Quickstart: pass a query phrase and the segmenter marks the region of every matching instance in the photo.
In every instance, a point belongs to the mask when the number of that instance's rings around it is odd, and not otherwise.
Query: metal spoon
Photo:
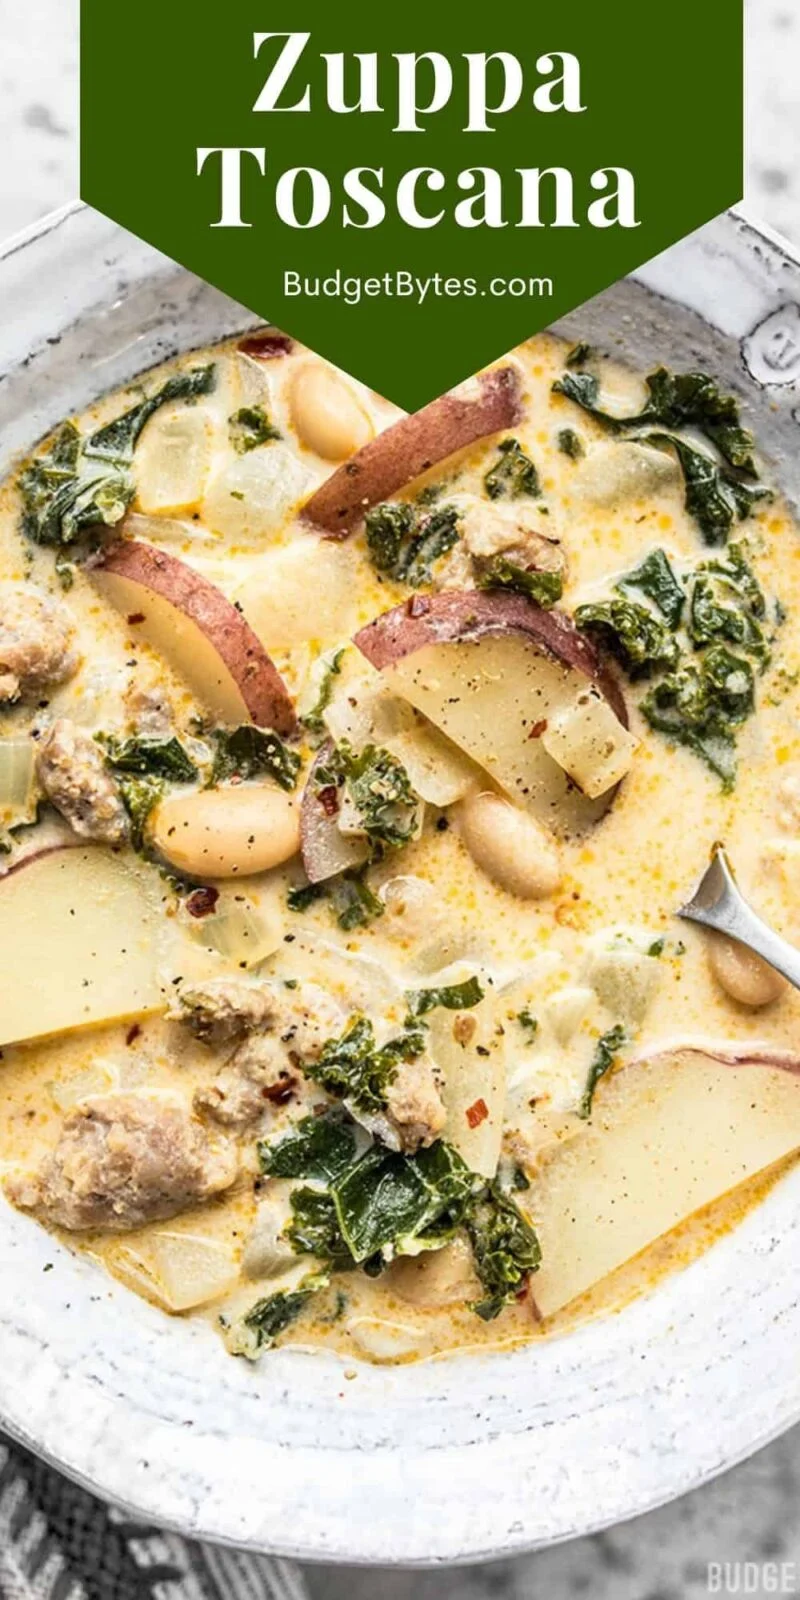
[[[712,928],[733,938],[751,950],[779,972],[796,987],[800,988],[800,952],[771,929],[750,907],[738,888],[724,847],[716,844],[711,861],[692,899],[677,912],[680,917]]]

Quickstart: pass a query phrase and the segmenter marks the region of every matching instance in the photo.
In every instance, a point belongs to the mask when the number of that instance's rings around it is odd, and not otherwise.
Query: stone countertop
[[[748,1574],[753,1595],[772,1592],[800,1592],[800,1427],[706,1488],[632,1523],[525,1558],[447,1572],[409,1573],[313,1566],[304,1571],[315,1600],[478,1600],[565,1600],[586,1595],[593,1600],[696,1600],[709,1592],[709,1563],[755,1563]],[[77,0],[0,0],[0,148],[5,156],[0,179],[0,240],[77,193]],[[797,0],[748,0],[748,203],[751,211],[800,245],[800,9]]]

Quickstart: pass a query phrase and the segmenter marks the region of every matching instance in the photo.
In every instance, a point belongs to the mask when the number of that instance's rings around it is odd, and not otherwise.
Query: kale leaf
[[[698,647],[721,641],[738,646],[765,667],[770,660],[770,648],[763,625],[766,613],[766,601],[760,586],[739,545],[729,545],[725,556],[702,564],[696,570],[691,590],[688,631],[693,644]]]
[[[316,701],[311,710],[302,717],[303,726],[313,735],[323,735],[325,731],[324,714],[332,698],[335,680],[341,674],[341,663],[345,653],[345,648],[341,646],[324,664],[323,673]]]
[[[577,1115],[586,1120],[591,1116],[596,1086],[615,1064],[618,1053],[622,1050],[628,1041],[626,1032],[622,1024],[617,1024],[601,1036],[597,1042],[587,1078],[586,1084]]]
[[[298,1178],[329,1182],[339,1177],[352,1163],[356,1154],[356,1142],[354,1128],[340,1113],[333,1112],[325,1115],[305,1117],[272,1146],[266,1141],[259,1141],[257,1149],[261,1173],[281,1178]]]
[[[191,400],[215,387],[215,367],[211,365],[169,378],[163,388],[87,438],[70,421],[62,426],[47,452],[31,460],[18,479],[22,498],[22,533],[36,544],[59,548],[69,546],[87,529],[116,525],[123,517],[135,495],[135,485],[130,471],[137,439],[148,419],[162,404],[179,400]]]
[[[276,781],[283,790],[290,791],[294,789],[301,763],[299,755],[284,744],[274,730],[261,728],[251,724],[244,724],[235,729],[218,729],[214,736],[216,749],[210,780],[211,788],[230,779],[244,780],[266,773]]]
[[[334,1097],[346,1099],[363,1112],[378,1113],[385,1109],[388,1089],[396,1077],[400,1065],[417,1058],[425,1048],[425,1029],[411,1017],[400,1034],[382,1046],[377,1045],[373,1025],[366,1017],[357,1016],[350,1023],[341,1037],[328,1042],[316,1060],[303,1063],[303,1071]]]
[[[282,1233],[296,1254],[310,1254],[331,1270],[347,1270],[353,1267],[354,1262],[340,1229],[335,1203],[331,1194],[325,1190],[303,1187],[293,1191],[290,1197],[292,1216]]]
[[[113,735],[98,734],[94,737],[104,750],[107,764],[118,774],[149,775],[177,782],[191,782],[198,777],[198,768],[178,738],[174,735],[167,737],[135,736],[123,739]]]
[[[614,597],[608,600],[584,604],[576,607],[575,620],[579,628],[600,635],[602,641],[621,662],[632,678],[646,676],[659,669],[676,667],[679,655],[679,647],[669,628],[647,608],[627,599]]]
[[[539,478],[534,463],[523,451],[517,439],[509,438],[498,445],[499,459],[483,478],[487,495],[493,500],[504,498],[539,497],[541,493]]]
[[[653,427],[674,430],[689,426],[696,428],[706,436],[731,467],[756,478],[757,472],[752,453],[754,443],[753,436],[741,427],[738,401],[732,396],[723,394],[714,380],[700,371],[674,375],[662,366],[647,377],[648,401],[641,412],[625,417],[613,416],[600,405],[600,383],[595,375],[567,373],[553,385],[554,391],[573,401],[598,421],[615,432]]]
[[[293,1291],[279,1291],[256,1302],[243,1319],[244,1326],[254,1336],[257,1350],[269,1348],[280,1334],[296,1320],[318,1287],[323,1287],[321,1279],[319,1283]]]
[[[266,411],[260,406],[246,406],[236,411],[228,419],[230,441],[237,454],[245,454],[264,444],[282,438],[280,430],[272,424]]]
[[[421,1018],[435,1008],[441,1007],[449,1010],[462,1011],[476,1006],[484,998],[484,991],[477,977],[473,976],[461,983],[408,992],[406,997],[409,1004],[409,1010],[412,1017]]]
[[[383,847],[398,848],[406,844],[415,836],[419,821],[419,801],[402,763],[387,750],[370,744],[358,753],[345,741],[332,748],[330,755],[316,767],[315,782],[318,789],[344,789],[357,814],[361,828],[375,850],[379,853]]]
[[[363,927],[384,914],[385,908],[383,903],[370,887],[365,876],[369,863],[359,868],[351,869],[324,882],[294,886],[287,892],[287,905],[291,911],[303,912],[316,902],[323,900],[330,901],[339,927],[346,931],[350,931],[357,927]]]
[[[585,453],[585,449],[581,439],[575,430],[568,428],[558,431],[557,442],[559,450],[573,460],[581,459]]]
[[[130,842],[135,851],[142,852],[146,851],[146,825],[151,812],[163,797],[165,786],[164,780],[156,776],[146,775],[137,776],[121,773],[116,778],[118,789],[128,814],[130,825]]]
[[[649,553],[640,565],[617,582],[616,587],[619,591],[632,590],[642,593],[654,603],[671,630],[675,630],[681,622],[685,601],[685,592],[665,552],[660,548]]]
[[[523,594],[544,609],[549,609],[561,599],[563,591],[563,580],[561,572],[520,566],[499,553],[480,563],[477,585],[480,589],[502,589]]]
[[[736,776],[735,741],[734,730],[752,714],[755,706],[755,685],[752,667],[746,658],[735,654],[722,644],[710,646],[696,663],[686,662],[655,684],[641,703],[641,711],[651,727],[693,751],[719,776],[726,791],[732,789]]]
[[[684,477],[686,510],[696,521],[708,545],[723,545],[736,521],[747,519],[758,502],[772,498],[772,492],[764,486],[745,483],[726,468],[721,466],[706,452],[698,449],[676,434],[662,432],[645,435],[645,442],[664,448],[672,447],[676,451]]]
[[[473,1203],[466,1215],[466,1226],[472,1247],[475,1265],[486,1295],[472,1307],[484,1321],[493,1320],[507,1303],[515,1299],[530,1276],[540,1265],[541,1253],[537,1235],[514,1201],[495,1184],[490,1184]]]
[[[367,543],[371,560],[378,571],[413,587],[419,587],[432,581],[434,563],[459,541],[458,512],[452,505],[429,510],[408,502],[380,504],[368,512],[365,521]]]
[[[354,1260],[361,1264],[380,1252],[401,1253],[411,1243],[421,1246],[444,1243],[460,1224],[478,1181],[454,1149],[442,1140],[412,1156],[402,1156],[373,1145],[332,1188],[340,1230]]]

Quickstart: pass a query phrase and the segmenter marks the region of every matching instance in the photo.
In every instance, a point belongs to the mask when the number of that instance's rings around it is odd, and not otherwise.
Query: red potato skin
[[[579,631],[566,613],[557,609],[544,610],[521,594],[487,590],[452,590],[415,597],[382,615],[355,635],[354,643],[375,669],[382,670],[428,645],[474,641],[491,634],[514,632],[526,635],[540,650],[573,669],[583,672],[604,696],[623,726],[628,727],[627,709],[620,686],[591,641]]]
[[[157,594],[186,615],[211,642],[237,685],[252,721],[259,726],[272,728],[287,737],[296,731],[297,719],[291,697],[277,669],[256,635],[243,616],[215,585],[174,556],[140,541],[124,540],[110,547],[95,568],[130,580]]]
[[[446,394],[411,416],[406,416],[372,440],[338,470],[315,492],[302,511],[303,520],[332,537],[341,537],[352,531],[371,507],[390,497],[435,465],[478,440],[516,425],[522,417],[521,382],[517,366],[497,367],[479,377],[477,397],[467,398],[455,393]]]

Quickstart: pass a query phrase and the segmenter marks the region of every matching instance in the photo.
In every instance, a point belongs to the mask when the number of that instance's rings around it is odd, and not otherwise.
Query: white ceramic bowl
[[[702,1259],[623,1312],[558,1340],[504,1355],[457,1358],[407,1367],[347,1369],[329,1356],[278,1350],[255,1367],[228,1358],[210,1327],[160,1315],[0,1201],[0,1419],[11,1432],[72,1476],[145,1519],[171,1524],[186,1534],[312,1558],[380,1563],[433,1563],[505,1555],[587,1532],[654,1507],[736,1462],[800,1417],[800,1257],[800,1171],[795,1172],[734,1232]],[[0,254],[0,469],[57,419],[175,350],[208,342],[252,321],[250,315],[93,212],[77,206],[47,221]],[[638,364],[702,362],[739,390],[789,492],[799,491],[800,264],[739,217],[724,217],[566,320],[565,331],[594,339]]]

